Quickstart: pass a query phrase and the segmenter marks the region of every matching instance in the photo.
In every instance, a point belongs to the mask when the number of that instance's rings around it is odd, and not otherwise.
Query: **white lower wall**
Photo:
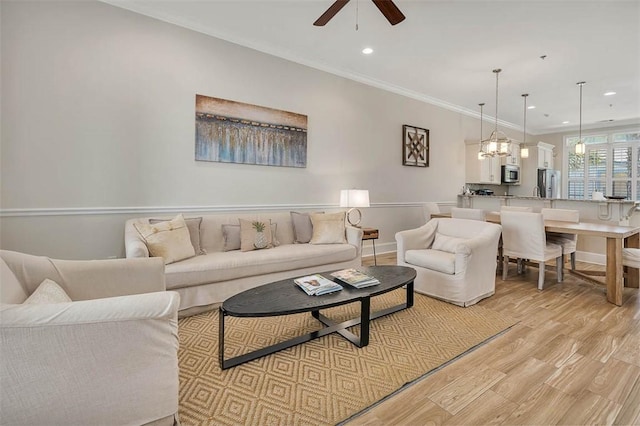
[[[188,217],[196,217],[203,214],[228,213],[244,213],[267,210],[278,211],[318,211],[335,210],[337,205],[244,205],[246,206],[188,207],[156,207],[141,209],[132,208],[112,209],[65,209],[51,210],[37,209],[7,212],[2,219],[2,248],[63,259],[95,259],[124,257],[124,222],[131,217],[150,217],[181,213]],[[380,237],[376,242],[376,253],[396,251],[395,233],[402,230],[418,227],[424,223],[422,206],[418,203],[406,203],[404,204],[374,205],[366,209],[361,209],[363,218],[360,226],[378,228]],[[363,241],[363,256],[373,255],[373,246],[371,241]]]
[[[373,208],[365,210],[363,224],[380,227],[380,245],[393,244],[395,231],[418,226],[416,202],[453,200],[464,184],[464,140],[478,137],[479,120],[227,42],[99,2],[89,1],[2,2],[0,10],[1,69],[0,212],[0,246],[4,248],[63,258],[100,258],[122,255],[122,231],[126,218],[168,208],[189,211],[191,206],[337,206],[340,188],[369,188]],[[300,113],[308,116],[308,164],[304,169],[194,161],[196,93]],[[430,129],[430,168],[402,166],[402,124]]]

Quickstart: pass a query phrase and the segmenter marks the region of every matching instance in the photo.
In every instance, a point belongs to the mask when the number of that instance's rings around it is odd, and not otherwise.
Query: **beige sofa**
[[[168,290],[179,292],[181,316],[200,311],[199,307],[205,307],[222,302],[231,296],[248,289],[274,281],[333,270],[361,266],[361,250],[362,230],[346,225],[346,244],[300,244],[294,242],[294,229],[290,212],[276,211],[265,211],[256,213],[227,213],[185,216],[185,218],[201,217],[199,236],[201,248],[207,253],[165,265],[166,285]],[[270,221],[275,225],[275,237],[279,244],[272,248],[245,252],[238,250],[224,251],[224,241],[222,225],[237,225],[240,219]],[[127,258],[148,257],[149,252],[134,223],[149,223],[150,217],[127,220],[125,227],[125,246]],[[153,216],[157,219],[172,219],[174,216]]]
[[[0,250],[0,425],[144,425],[173,425],[177,419],[178,403],[178,346],[177,323],[178,293],[165,291],[163,265],[160,259],[69,261]],[[33,293],[41,294],[42,282],[46,279],[52,280],[62,288],[64,298],[71,302],[48,301],[44,304],[33,304]],[[24,303],[29,295],[31,300]]]
[[[418,228],[396,233],[397,248],[397,265],[413,267],[418,272],[413,286],[416,291],[464,307],[472,305],[495,293],[495,281],[497,264],[496,257],[501,231],[501,225],[474,220],[464,219],[435,218]]]

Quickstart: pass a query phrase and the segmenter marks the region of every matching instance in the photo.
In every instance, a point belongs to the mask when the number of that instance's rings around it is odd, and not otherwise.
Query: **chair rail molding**
[[[284,210],[331,209],[340,209],[339,204],[326,204],[316,203],[314,204],[256,204],[200,206],[142,206],[120,207],[85,207],[51,208],[28,208],[0,209],[0,217],[31,217],[36,216],[113,215],[121,214],[134,215],[184,213],[229,212],[271,210]],[[370,208],[402,208],[419,207],[424,202],[391,202],[387,203],[372,203]]]

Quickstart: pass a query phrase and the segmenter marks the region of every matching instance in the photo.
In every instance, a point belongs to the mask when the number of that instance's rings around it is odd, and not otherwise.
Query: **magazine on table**
[[[316,295],[316,296],[339,291],[343,289],[341,285],[318,274],[315,274],[294,279],[294,282],[309,295]]]
[[[362,288],[376,285],[381,284],[379,280],[354,268],[348,268],[350,269],[345,269],[334,272],[331,275],[341,281],[353,286],[357,288]]]

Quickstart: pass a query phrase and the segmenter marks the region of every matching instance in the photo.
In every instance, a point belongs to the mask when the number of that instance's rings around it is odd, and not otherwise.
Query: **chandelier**
[[[496,75],[496,103],[495,124],[495,128],[488,139],[481,140],[480,147],[479,157],[485,157],[506,156],[511,155],[512,149],[512,141],[502,132],[498,131],[498,76],[502,69],[494,69],[493,71]]]

